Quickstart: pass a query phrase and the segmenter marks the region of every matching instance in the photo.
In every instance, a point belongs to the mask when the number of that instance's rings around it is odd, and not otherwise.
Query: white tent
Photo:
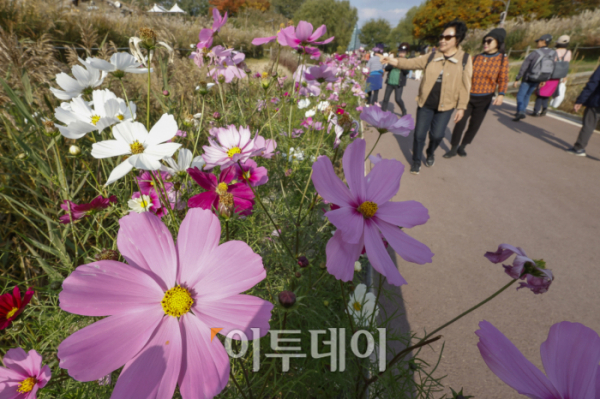
[[[168,11],[171,13],[185,13],[185,11],[180,8],[176,2],[171,9]]]
[[[159,13],[170,12],[163,7],[155,4],[153,6],[148,12],[152,12]]]

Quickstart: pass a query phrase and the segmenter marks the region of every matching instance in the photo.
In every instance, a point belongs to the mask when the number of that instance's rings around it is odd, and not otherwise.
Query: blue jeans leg
[[[443,139],[445,130],[452,114],[454,110],[440,112],[429,108],[418,108],[414,133],[413,146],[413,162],[421,162],[422,158],[422,154],[427,136],[428,131],[430,140],[427,152],[428,155],[432,155]]]
[[[427,151],[426,150],[428,156],[433,155],[435,151],[442,141],[444,137],[445,130],[453,113],[454,110],[450,110],[441,112],[436,111],[432,120],[430,129],[429,134],[429,145]]]
[[[536,82],[523,81],[519,89],[517,96],[517,114],[525,113],[528,104],[531,96],[538,86],[540,84]]]

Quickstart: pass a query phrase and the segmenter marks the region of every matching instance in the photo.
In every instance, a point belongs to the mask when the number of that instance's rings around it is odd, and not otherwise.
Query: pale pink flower
[[[244,127],[236,128],[233,124],[227,127],[221,128],[215,133],[215,139],[211,138],[208,139],[210,146],[202,146],[205,152],[202,156],[206,163],[205,169],[211,169],[216,166],[227,167],[239,161],[244,162],[251,157],[259,155],[265,150],[265,146],[256,140],[261,136],[256,135],[254,139],[251,138],[251,133],[248,127]]]
[[[15,348],[7,351],[3,359],[6,368],[0,366],[0,398],[7,399],[36,399],[38,390],[45,387],[48,382],[51,378],[51,371],[48,365],[42,366],[42,356],[36,351],[32,349],[27,353],[21,348]]]
[[[262,149],[259,155],[263,158],[267,159],[271,159],[274,154],[275,149],[277,148],[277,144],[275,140],[266,139],[258,134],[255,139],[255,143],[256,147]]]
[[[183,399],[213,398],[228,384],[230,368],[229,357],[219,339],[211,339],[211,327],[223,328],[219,333],[225,335],[234,329],[242,330],[248,336],[252,336],[251,328],[258,328],[262,337],[267,333],[273,304],[255,296],[241,294],[265,278],[266,274],[261,258],[243,241],[229,241],[219,245],[221,230],[219,219],[209,211],[197,208],[189,210],[180,227],[176,245],[168,228],[152,213],[132,213],[121,219],[117,242],[118,249],[127,263],[104,260],[80,266],[65,279],[59,298],[61,309],[68,312],[102,319],[75,332],[58,346],[60,367],[68,370],[71,377],[79,381],[95,381],[122,367],[122,371],[111,397],[115,399],[146,398],[171,398],[178,384]]]

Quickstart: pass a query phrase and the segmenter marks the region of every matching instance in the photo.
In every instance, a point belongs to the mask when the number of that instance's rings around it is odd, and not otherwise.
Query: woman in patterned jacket
[[[473,72],[469,103],[463,118],[455,125],[452,135],[451,143],[452,147],[443,157],[450,158],[457,155],[466,157],[465,146],[470,144],[478,131],[492,102],[493,97],[497,87],[498,95],[492,105],[501,105],[507,88],[509,63],[504,50],[504,40],[506,36],[506,31],[500,27],[489,32],[483,39],[483,53],[476,56],[473,62]],[[469,125],[461,144],[461,137],[469,119]]]

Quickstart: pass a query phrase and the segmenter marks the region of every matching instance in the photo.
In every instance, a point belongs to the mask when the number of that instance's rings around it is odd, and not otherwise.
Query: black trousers
[[[540,112],[541,109],[547,109],[548,107],[550,97],[542,97],[538,96],[536,99],[533,112],[536,114]]]
[[[462,145],[470,144],[478,131],[490,106],[494,93],[481,96],[475,96],[471,95],[468,105],[463,117],[455,126],[452,135],[451,144],[453,147],[458,146],[461,142],[461,137],[470,117],[470,119],[468,128],[462,141]]]
[[[368,95],[367,102],[369,105],[373,105],[378,100],[379,90],[374,90],[367,93]]]
[[[577,140],[574,147],[577,150],[585,149],[600,119],[600,107],[595,108],[593,107],[586,107],[583,117],[583,124],[581,129]]]
[[[395,102],[400,108],[403,115],[408,114],[402,99],[403,87],[394,85],[386,85],[386,88],[382,105],[382,110],[387,111],[387,110],[392,92],[395,92]]]

